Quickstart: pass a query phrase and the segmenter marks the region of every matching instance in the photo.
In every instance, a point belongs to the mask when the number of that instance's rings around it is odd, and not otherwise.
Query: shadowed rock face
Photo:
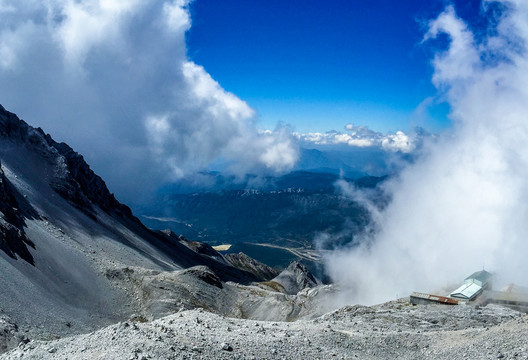
[[[0,164],[0,250],[4,251],[9,256],[14,259],[20,257],[32,265],[34,265],[34,261],[33,257],[29,251],[28,246],[34,247],[34,243],[28,239],[24,232],[23,228],[25,224],[23,216],[15,196],[15,191],[5,176]]]
[[[235,267],[253,274],[258,278],[266,281],[270,280],[275,277],[279,274],[279,270],[275,269],[252,258],[241,252],[236,254],[228,254],[224,255],[224,257],[228,263]]]
[[[57,180],[54,187],[57,192],[67,199],[82,206],[86,206],[90,207],[90,203],[97,205],[106,212],[111,212],[133,220],[138,223],[140,223],[138,219],[134,217],[129,207],[118,202],[113,194],[109,191],[103,179],[94,173],[81,155],[75,152],[71,147],[64,143],[57,143],[47,134],[45,138],[48,144],[57,150],[59,154],[64,157],[66,168],[64,172],[64,176]]]
[[[49,134],[45,134],[41,128],[33,128],[14,114],[7,111],[0,104],[0,137],[23,143],[32,150],[38,153],[46,160],[55,167],[55,175],[50,184],[55,191],[77,208],[96,220],[95,212],[92,206],[96,205],[106,212],[117,214],[140,224],[139,220],[134,217],[129,207],[118,202],[115,197],[108,189],[104,181],[97,175],[93,171],[81,155],[77,153],[67,144],[55,142]]]
[[[311,288],[317,286],[317,281],[305,265],[295,261],[290,264],[287,268],[271,281],[281,284],[287,294],[296,294],[300,291],[306,288]]]

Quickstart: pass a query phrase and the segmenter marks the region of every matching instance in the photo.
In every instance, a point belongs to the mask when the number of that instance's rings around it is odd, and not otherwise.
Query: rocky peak
[[[311,288],[317,286],[318,282],[305,265],[300,263],[301,262],[294,261],[284,270],[276,277],[272,281],[281,284],[287,294],[296,294],[300,291],[306,288]]]
[[[95,220],[96,218],[93,206],[99,206],[102,210],[120,215],[132,219],[136,222],[140,223],[132,214],[130,208],[118,202],[115,197],[108,189],[104,181],[97,175],[93,171],[81,155],[76,152],[67,144],[54,141],[50,135],[45,133],[42,129],[32,127],[12,113],[7,111],[0,104],[0,138],[4,138],[24,145],[29,149],[38,154],[54,167],[55,173],[54,179],[50,181],[50,186],[60,195]]]
[[[237,268],[251,273],[263,281],[267,281],[279,275],[279,271],[271,267],[256,260],[241,252],[234,254],[225,254],[224,257],[227,262],[233,266]]]
[[[68,145],[64,143],[57,143],[47,134],[45,138],[48,144],[55,149],[64,159],[66,168],[63,176],[54,185],[54,189],[66,198],[75,202],[79,198],[80,205],[84,205],[86,199],[92,204],[97,205],[106,212],[113,212],[128,217],[132,218],[133,216],[129,207],[120,203],[108,189],[102,178],[95,173],[86,162],[82,156],[76,152]]]

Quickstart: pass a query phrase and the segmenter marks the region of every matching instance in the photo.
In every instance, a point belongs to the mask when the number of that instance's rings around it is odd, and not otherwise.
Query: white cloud
[[[184,32],[190,28],[191,24],[190,18],[188,13],[186,7],[190,1],[184,0],[176,0],[171,3],[165,3],[163,8],[167,27],[172,31],[179,33]]]
[[[189,60],[186,55],[185,33],[192,26],[187,0],[28,0],[2,0],[0,6],[0,100],[6,108],[19,114],[32,124],[43,128],[59,140],[67,142],[84,155],[93,167],[122,195],[127,191],[134,196],[138,187],[156,186],[162,181],[184,175],[206,167],[217,158],[226,158],[237,171],[285,171],[295,162],[298,150],[293,140],[279,131],[267,135],[259,133],[254,123],[254,111],[235,95],[226,91],[200,66]]]
[[[120,31],[127,16],[126,10],[131,10],[132,4],[125,2],[118,5],[111,1],[105,2],[78,2],[68,1],[64,7],[60,9],[62,15],[65,19],[58,24],[55,34],[57,39],[61,44],[64,50],[64,55],[67,62],[72,65],[81,66],[84,62],[87,55],[95,47],[110,43],[114,45],[121,42],[120,35]]]
[[[18,42],[16,34],[11,32],[5,31],[2,37],[0,44],[0,67],[6,70],[13,69],[17,61],[16,52],[15,48]]]
[[[0,1],[0,13],[12,13],[16,12],[16,10],[13,6],[4,4],[3,1]]]
[[[267,135],[262,146],[264,152],[260,157],[261,162],[268,168],[275,168],[282,172],[292,168],[295,164],[299,155],[297,150],[291,142],[291,138],[288,136],[276,137],[273,133]]]
[[[448,77],[450,81],[463,81],[473,76],[475,68],[479,63],[479,54],[478,50],[475,46],[473,35],[465,23],[458,20],[453,6],[448,6],[444,12],[437,18],[429,23],[429,30],[425,36],[424,41],[437,37],[439,33],[444,33],[450,36],[451,42],[450,46],[447,52],[436,55],[433,61],[435,72],[433,78],[434,84],[438,86]]]
[[[254,115],[254,111],[248,105],[233,94],[225,91],[205,70],[204,68],[192,62],[188,61],[183,63],[182,68],[182,72],[189,87],[195,96],[197,102],[200,102],[199,106],[204,106],[212,116],[220,116],[225,114],[237,122],[250,118]]]
[[[346,133],[334,131],[323,133],[317,132],[300,134],[296,133],[296,137],[305,145],[335,145],[344,144],[353,147],[379,147],[386,151],[407,153],[411,153],[417,146],[421,140],[416,134],[410,135],[406,135],[403,131],[398,131],[394,134],[384,134],[373,131],[363,126],[356,126],[348,123],[345,127]]]
[[[381,144],[382,148],[386,150],[395,151],[400,151],[404,153],[409,153],[413,151],[416,146],[413,139],[401,131],[398,131],[394,134],[388,135],[382,139]]]
[[[231,93],[227,92],[199,65],[187,61],[182,64],[183,83],[182,104],[178,111],[149,117],[145,125],[152,150],[161,158],[168,159],[173,177],[178,178],[184,175],[189,170],[198,171],[218,157],[237,160],[232,162],[232,170],[241,175],[249,171],[257,171],[261,168],[267,171],[280,172],[291,169],[299,156],[291,136],[285,136],[281,131],[275,132],[269,131],[263,132],[256,130],[249,120],[255,112],[243,101]],[[180,148],[183,144],[186,151],[175,152],[174,148]],[[182,121],[182,111],[186,119],[187,117],[193,121]]]
[[[485,268],[500,274],[503,280],[527,285],[528,266],[524,256],[528,251],[528,181],[528,120],[528,56],[526,48],[528,41],[528,3],[524,1],[502,1],[508,9],[503,13],[496,31],[488,31],[488,36],[477,42],[464,23],[450,7],[431,23],[426,38],[430,41],[443,32],[452,39],[449,48],[436,56],[433,63],[435,71],[433,79],[452,108],[451,116],[455,122],[453,133],[425,146],[424,155],[404,170],[399,177],[389,182],[385,189],[392,200],[388,207],[376,215],[374,235],[364,235],[365,245],[354,249],[344,249],[328,259],[327,265],[331,274],[349,291],[347,300],[372,303],[407,295],[412,291],[437,291],[443,289],[452,290],[471,272]],[[406,144],[405,136],[397,136],[391,141]]]

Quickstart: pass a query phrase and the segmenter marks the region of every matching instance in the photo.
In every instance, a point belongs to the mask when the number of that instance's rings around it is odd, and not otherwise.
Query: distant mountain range
[[[378,147],[369,147],[365,148],[344,145],[340,146],[328,146],[324,149],[302,148],[300,158],[295,167],[295,171],[302,171],[317,172],[343,175],[349,178],[358,178],[368,176],[382,176],[390,172],[390,164],[391,156],[397,156],[384,151]],[[404,154],[398,154],[399,157],[404,157]]]

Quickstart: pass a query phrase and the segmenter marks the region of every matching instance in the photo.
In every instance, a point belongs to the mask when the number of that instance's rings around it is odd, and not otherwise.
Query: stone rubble
[[[21,342],[17,348],[0,356],[1,359],[226,359],[405,359],[528,359],[528,316],[510,309],[495,305],[480,307],[469,305],[458,306],[424,305],[412,306],[406,299],[370,307],[356,305],[342,308],[313,320],[300,320],[293,322],[273,322],[237,319],[224,317],[199,309],[183,311],[151,322],[122,322],[91,333],[47,342],[39,341]]]

